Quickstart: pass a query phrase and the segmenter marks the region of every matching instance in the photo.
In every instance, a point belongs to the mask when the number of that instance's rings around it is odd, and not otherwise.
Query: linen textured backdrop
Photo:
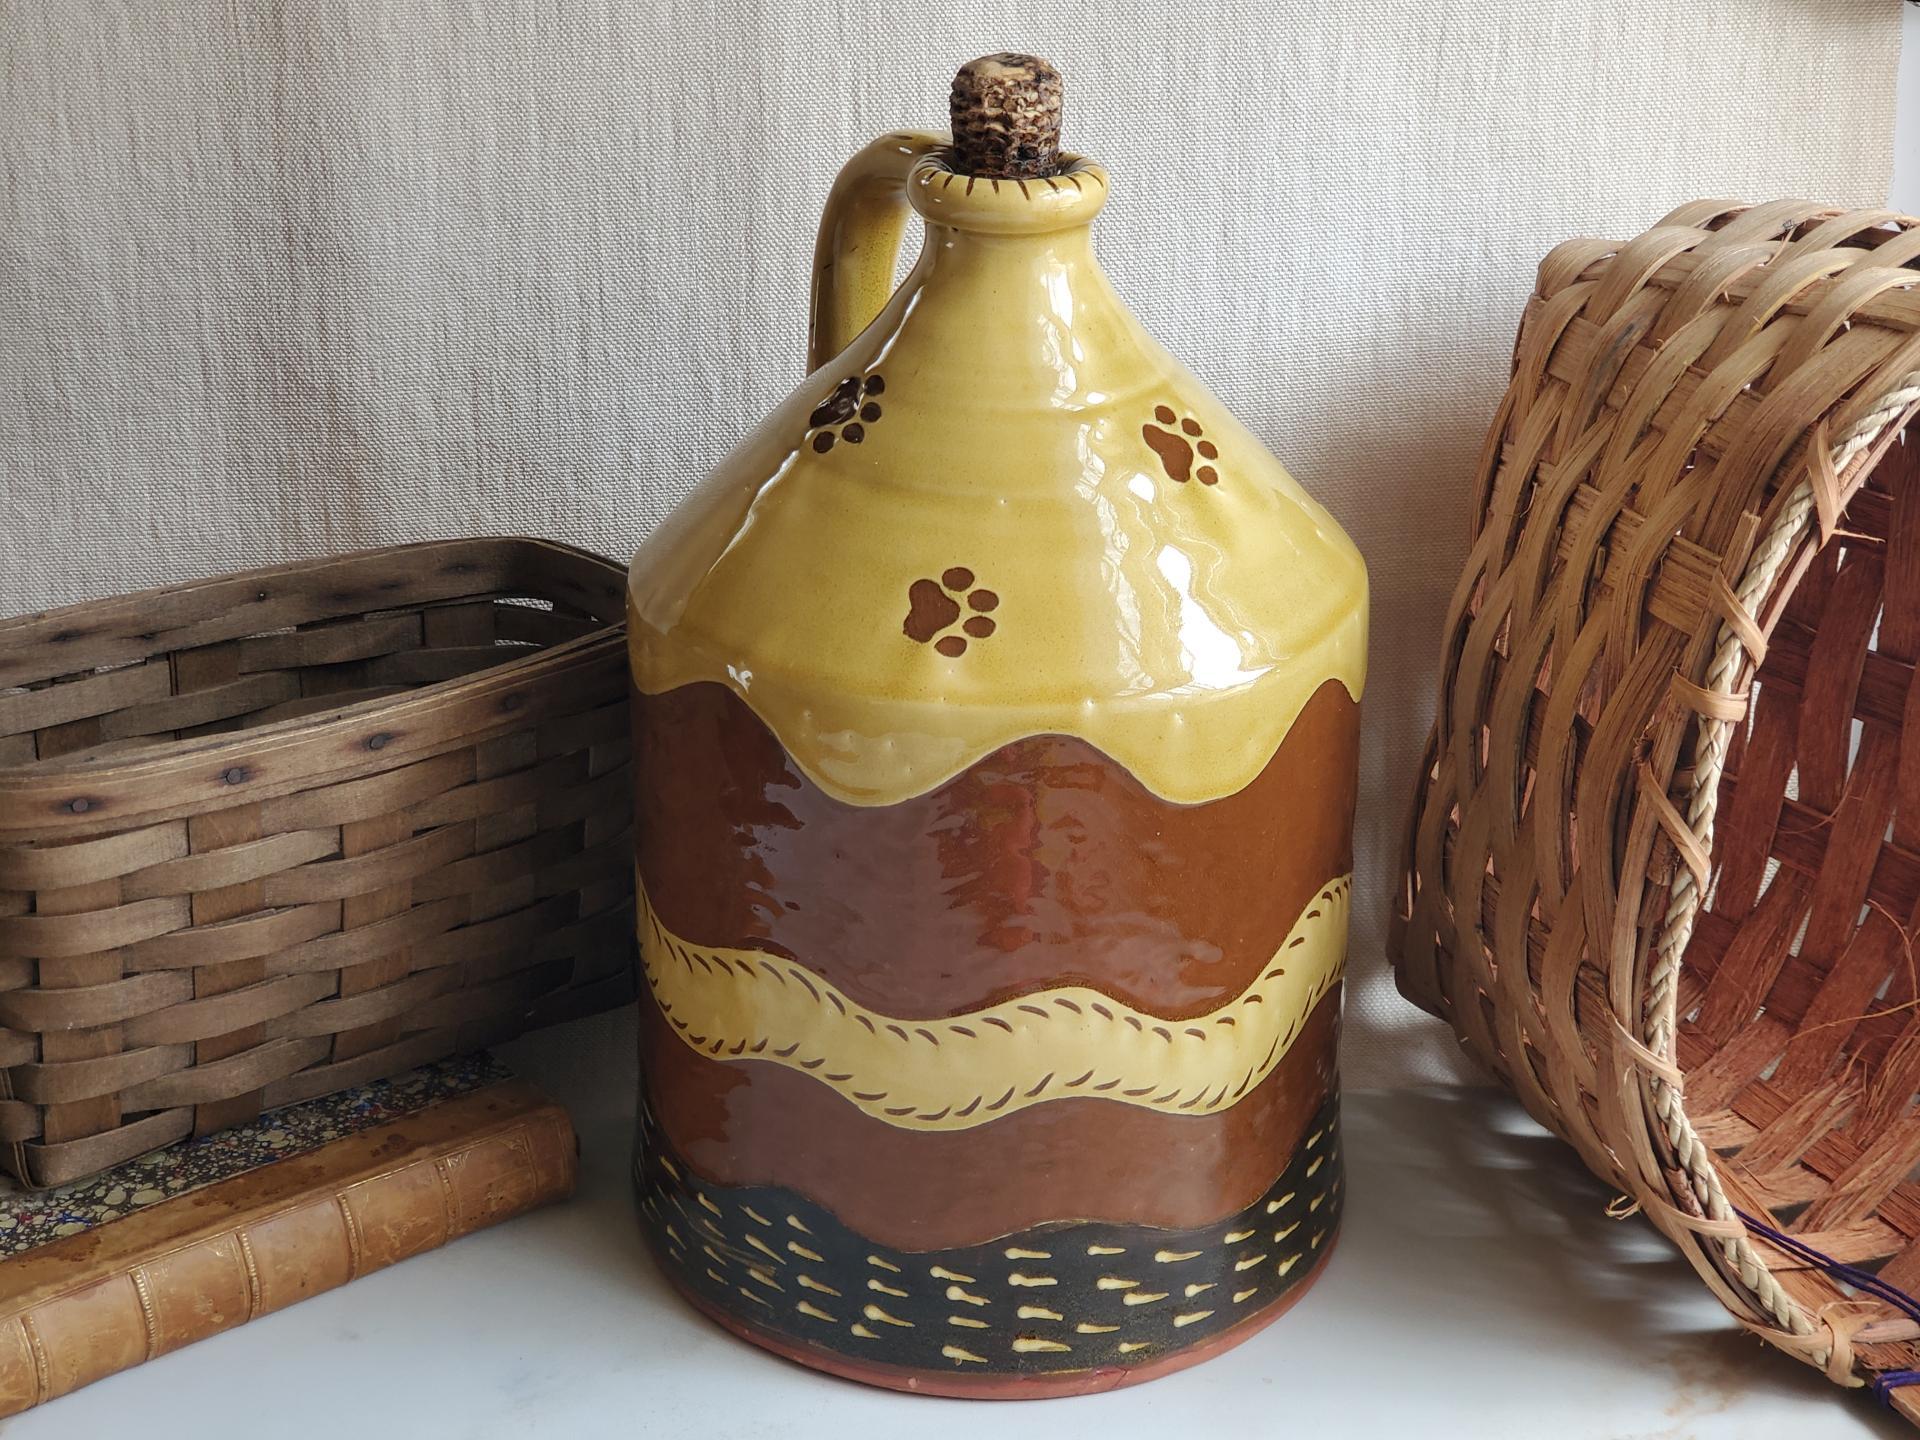
[[[1363,770],[1347,1074],[1354,1085],[1460,1074],[1450,1037],[1397,999],[1381,957],[1384,914],[1414,761],[1432,710],[1438,625],[1465,546],[1468,480],[1538,257],[1570,234],[1636,234],[1677,202],[1710,194],[1880,204],[1889,184],[1899,0],[1328,0],[1294,7],[1029,0],[919,7],[842,3],[257,0],[193,3],[12,0],[0,5],[0,614],[287,558],[459,532],[536,532],[624,556],[723,451],[800,378],[809,260],[817,211],[840,160],[884,128],[941,124],[946,79],[971,54],[1016,47],[1052,57],[1067,76],[1067,144],[1108,162],[1116,183],[1098,235],[1115,281],[1143,318],[1333,510],[1370,559],[1375,609]]]

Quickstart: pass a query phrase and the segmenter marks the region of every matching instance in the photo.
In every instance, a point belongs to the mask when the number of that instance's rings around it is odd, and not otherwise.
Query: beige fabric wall
[[[0,613],[292,556],[462,531],[532,531],[623,555],[798,374],[812,225],[837,162],[884,127],[939,122],[946,75],[972,53],[1014,46],[1050,55],[1067,73],[1069,142],[1111,165],[1116,188],[1099,231],[1114,278],[1145,319],[1328,503],[1369,556],[1377,601],[1363,786],[1349,1078],[1354,1084],[1451,1073],[1451,1040],[1394,998],[1379,957],[1394,839],[1428,714],[1439,618],[1465,541],[1465,485],[1537,258],[1569,233],[1633,234],[1679,201],[1711,193],[1880,202],[1890,170],[1898,0],[1323,0],[1307,6],[1034,0],[905,8],[861,3],[414,3],[13,0],[0,6]]]

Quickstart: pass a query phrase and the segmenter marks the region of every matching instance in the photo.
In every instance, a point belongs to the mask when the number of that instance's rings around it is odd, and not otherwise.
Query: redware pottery
[[[811,374],[644,545],[630,573],[643,1057],[636,1176],[645,1231],[668,1277],[695,1305],[754,1342],[815,1367],[885,1386],[952,1395],[1039,1396],[1101,1390],[1179,1368],[1240,1341],[1295,1301],[1326,1262],[1342,1209],[1334,1074],[1366,625],[1365,568],[1341,530],[1209,393],[1142,330],[1095,263],[1090,227],[1108,197],[1104,169],[1058,149],[1059,77],[1031,57],[993,56],[964,68],[954,88],[954,137],[892,133],[850,161],[828,199],[815,261]],[[909,206],[926,224],[920,260],[895,290],[893,259]]]

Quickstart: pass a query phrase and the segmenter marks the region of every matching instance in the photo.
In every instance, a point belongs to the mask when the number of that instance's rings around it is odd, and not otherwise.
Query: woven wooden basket
[[[1920,405],[1920,223],[1885,213],[1705,202],[1684,207],[1632,242],[1573,241],[1548,256],[1524,315],[1510,384],[1480,459],[1472,552],[1447,617],[1439,715],[1421,770],[1391,945],[1403,993],[1451,1022],[1465,1047],[1673,1239],[1735,1316],[1778,1346],[1850,1385],[1920,1366],[1920,1326],[1875,1287],[1920,1291],[1920,1032],[1915,947],[1920,898],[1920,430],[1901,440]],[[1892,1403],[1920,1416],[1920,1389],[1896,1388]]]
[[[429,543],[256,571],[0,623],[0,1166],[29,1186],[62,1184],[162,1144],[630,997],[632,894],[622,570],[601,558],[541,541],[493,539]]]

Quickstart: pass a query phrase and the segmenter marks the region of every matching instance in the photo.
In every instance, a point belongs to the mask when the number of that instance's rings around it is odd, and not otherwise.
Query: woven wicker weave
[[[1422,768],[1391,944],[1403,992],[1452,1023],[1466,1048],[1673,1239],[1739,1320],[1844,1385],[1920,1363],[1920,1327],[1751,1231],[1741,1213],[1909,1291],[1920,1291],[1920,1030],[1914,937],[1920,930],[1920,753],[1920,577],[1920,430],[1901,440],[1920,405],[1920,225],[1888,214],[1707,202],[1684,207],[1629,244],[1576,240],[1547,257],[1517,341],[1513,378],[1481,457],[1473,549],[1447,618],[1439,717]],[[1920,1389],[1892,1392],[1910,1417],[1920,1414]]]
[[[0,623],[0,1167],[31,1186],[67,1182],[154,1147],[629,997],[632,905],[621,569],[601,559],[540,541],[479,540],[401,547],[202,582]]]

